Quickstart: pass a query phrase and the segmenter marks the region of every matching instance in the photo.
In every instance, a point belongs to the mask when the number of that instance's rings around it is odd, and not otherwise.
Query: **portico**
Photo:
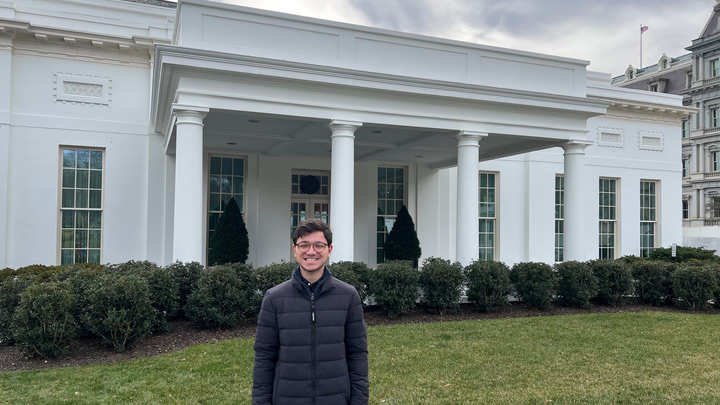
[[[583,145],[587,145],[587,118],[604,113],[610,103],[585,97],[586,62],[343,24],[199,0],[180,1],[174,44],[156,47],[152,119],[156,133],[164,138],[164,152],[174,164],[174,187],[169,188],[165,199],[174,201],[174,211],[165,218],[172,231],[172,251],[165,253],[167,260],[204,261],[208,230],[208,158],[211,154],[245,156],[247,174],[244,210],[251,241],[251,262],[287,261],[287,248],[270,247],[287,241],[290,198],[286,190],[292,169],[312,169],[329,171],[329,221],[335,233],[333,260],[374,261],[375,186],[365,179],[379,164],[408,167],[404,199],[421,235],[433,235],[437,230],[417,214],[428,199],[438,200],[438,196],[423,192],[418,185],[439,170],[456,167],[454,207],[447,201],[437,202],[437,209],[449,211],[454,218],[452,235],[421,241],[426,257],[442,250],[437,244],[454,243],[453,259],[467,265],[478,257],[478,162],[560,146],[566,149],[567,197],[566,239],[584,243],[570,234],[581,229],[583,181]],[[567,258],[579,258],[586,247],[569,244]]]

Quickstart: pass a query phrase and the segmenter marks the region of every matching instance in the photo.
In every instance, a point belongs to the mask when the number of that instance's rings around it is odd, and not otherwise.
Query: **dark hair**
[[[323,233],[328,245],[332,245],[332,232],[328,225],[319,219],[310,219],[301,222],[298,226],[293,235],[292,240],[293,244],[296,244],[298,239],[306,235],[316,232],[321,231]]]

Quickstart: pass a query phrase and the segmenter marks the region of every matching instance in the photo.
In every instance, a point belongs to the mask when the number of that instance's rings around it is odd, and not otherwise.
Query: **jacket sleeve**
[[[351,399],[350,404],[367,404],[369,400],[368,357],[367,336],[363,313],[362,305],[358,293],[354,291],[354,295],[351,300],[348,314],[348,318],[345,325],[345,339],[346,353],[351,389]]]
[[[259,315],[254,346],[255,353],[253,375],[252,400],[252,405],[268,404],[272,404],[273,385],[276,361],[278,357],[279,343],[279,334],[276,315],[276,311],[271,298],[267,292],[263,299]]]

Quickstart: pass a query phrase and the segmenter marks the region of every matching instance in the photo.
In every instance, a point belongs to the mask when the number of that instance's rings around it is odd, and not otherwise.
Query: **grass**
[[[420,324],[375,327],[369,329],[371,404],[472,404],[491,403],[514,404],[697,404],[720,403],[720,316],[645,311],[641,313],[599,314]],[[44,370],[0,373],[0,403],[249,403],[252,378],[252,338],[196,346],[173,354],[115,364]]]

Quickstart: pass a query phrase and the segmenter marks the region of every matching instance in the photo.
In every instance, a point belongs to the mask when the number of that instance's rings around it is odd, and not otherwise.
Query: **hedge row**
[[[257,315],[262,296],[267,289],[289,279],[296,265],[292,263],[273,264],[256,269],[244,264],[216,266],[206,269],[198,263],[176,263],[163,267],[147,262],[130,261],[126,263],[111,265],[30,266],[16,270],[0,269],[0,344],[16,343],[28,356],[55,357],[63,354],[75,337],[94,336],[118,351],[125,350],[147,335],[166,332],[172,319],[188,318],[198,328],[228,328]],[[567,262],[550,266],[544,263],[518,263],[511,268],[500,262],[474,262],[464,268],[460,264],[437,258],[428,258],[418,270],[410,262],[392,261],[380,264],[375,271],[360,262],[341,262],[330,265],[334,276],[355,286],[364,302],[373,301],[390,319],[402,315],[419,303],[428,309],[442,314],[458,309],[464,291],[468,301],[475,304],[480,311],[488,311],[508,303],[508,296],[513,295],[532,308],[544,309],[556,304],[582,308],[594,303],[616,306],[624,296],[636,295],[638,302],[656,305],[672,303],[681,307],[696,310],[703,309],[711,300],[720,307],[720,263],[714,260],[691,260],[681,263],[627,259],[613,261]]]

